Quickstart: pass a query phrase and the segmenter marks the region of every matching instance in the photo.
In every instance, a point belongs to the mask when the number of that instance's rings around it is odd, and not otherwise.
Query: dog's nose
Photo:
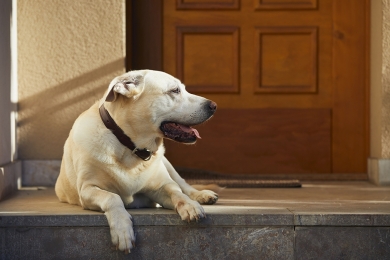
[[[214,101],[210,101],[209,106],[209,108],[213,111],[215,111],[217,109],[217,105]]]

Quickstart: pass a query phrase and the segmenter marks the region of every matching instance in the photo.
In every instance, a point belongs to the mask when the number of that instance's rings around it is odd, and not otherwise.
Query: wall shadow
[[[111,80],[116,76],[123,72],[125,61],[123,57],[64,82],[44,90],[25,98],[20,99],[18,103],[18,120],[17,122],[19,159],[60,159],[62,155],[62,150],[64,143],[75,120],[79,115],[102,97]]]

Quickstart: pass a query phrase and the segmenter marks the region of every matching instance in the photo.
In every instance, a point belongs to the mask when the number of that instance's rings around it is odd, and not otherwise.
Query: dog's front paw
[[[195,220],[197,221],[202,218],[206,217],[206,215],[203,208],[198,202],[194,201],[180,201],[176,206],[176,210],[177,212],[180,216],[183,221],[185,221],[189,222]]]
[[[193,192],[195,193],[191,194],[191,199],[195,200],[201,204],[214,204],[217,202],[218,198],[218,194],[210,190],[200,190],[202,191]]]
[[[123,210],[111,212],[105,212],[109,223],[112,242],[115,248],[125,252],[126,254],[130,253],[135,246],[135,237],[133,229],[132,217],[124,208]]]

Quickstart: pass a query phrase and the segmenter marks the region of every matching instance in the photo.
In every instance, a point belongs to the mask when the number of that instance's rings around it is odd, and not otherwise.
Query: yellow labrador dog
[[[65,145],[60,173],[55,188],[56,194],[61,202],[80,205],[85,209],[103,211],[108,219],[112,241],[116,248],[129,253],[134,246],[135,238],[132,226],[132,218],[125,208],[153,207],[157,203],[166,208],[176,210],[182,220],[191,221],[205,217],[205,213],[200,204],[214,204],[218,198],[217,194],[210,190],[198,190],[188,184],[178,174],[164,155],[163,138],[183,143],[192,144],[200,137],[196,129],[190,127],[202,123],[212,117],[217,107],[216,103],[199,96],[188,93],[182,83],[172,76],[162,72],[149,70],[128,72],[112,80],[103,98],[78,117],[73,126]]]

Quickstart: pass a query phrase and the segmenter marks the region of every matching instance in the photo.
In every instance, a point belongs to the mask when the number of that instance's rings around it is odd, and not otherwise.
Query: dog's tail
[[[210,190],[216,192],[214,193],[218,193],[222,191],[225,187],[220,187],[219,185],[215,184],[209,184],[205,185],[199,184],[193,184],[195,185],[190,185],[194,188],[198,190]]]

